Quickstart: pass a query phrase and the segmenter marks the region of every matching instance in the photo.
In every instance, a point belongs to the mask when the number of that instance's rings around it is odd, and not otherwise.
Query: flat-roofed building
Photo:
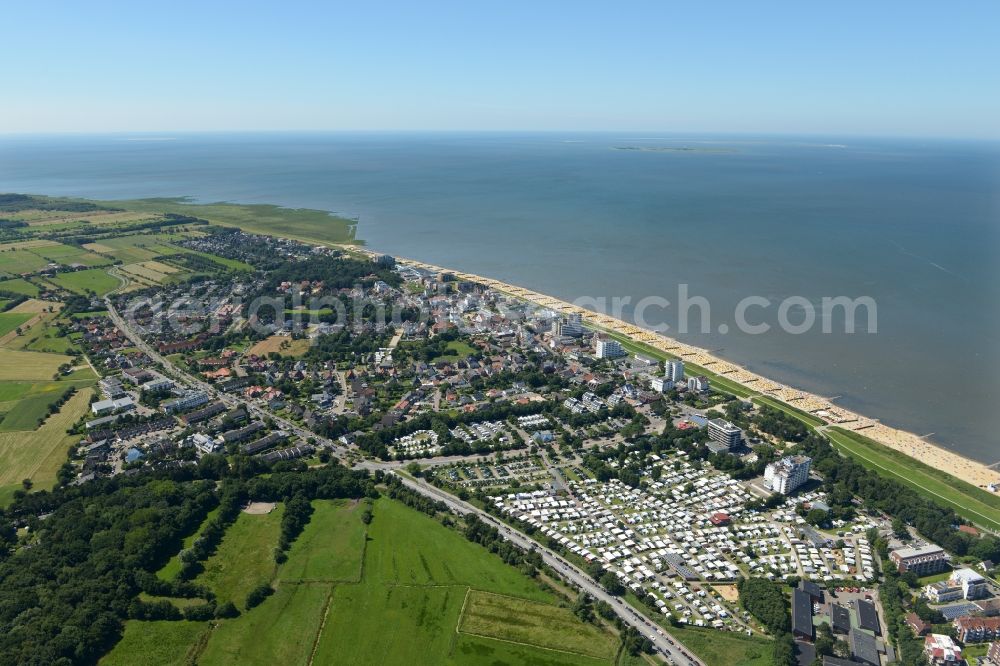
[[[944,571],[949,567],[948,558],[944,550],[937,546],[930,545],[920,548],[903,548],[895,550],[890,553],[890,560],[896,565],[899,572],[903,573],[911,571],[920,576],[927,575]]]
[[[775,462],[768,464],[765,469],[764,480],[765,485],[773,491],[782,494],[789,494],[804,484],[808,481],[811,457],[798,455],[796,456],[787,456]]]
[[[738,448],[742,441],[742,430],[728,421],[719,418],[708,421],[708,434],[710,439],[723,445],[730,449]]]

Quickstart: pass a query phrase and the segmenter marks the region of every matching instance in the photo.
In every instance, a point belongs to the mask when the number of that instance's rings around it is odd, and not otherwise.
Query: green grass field
[[[28,320],[36,315],[33,313],[11,312],[0,313],[0,337],[8,333],[15,330]]]
[[[25,273],[32,273],[45,267],[50,262],[29,249],[21,248],[0,250],[0,273],[6,273],[10,275],[19,275]]]
[[[271,513],[259,515],[241,513],[237,519],[227,530],[216,552],[204,563],[205,569],[196,579],[197,583],[205,585],[215,592],[220,602],[231,601],[241,608],[248,593],[259,584],[273,579],[275,571],[273,551],[278,542],[283,505],[279,504]]]
[[[92,292],[99,296],[103,296],[120,286],[120,281],[101,269],[89,269],[72,272],[60,273],[51,278],[51,282],[76,294],[83,294]]]
[[[330,585],[284,584],[265,603],[237,619],[221,622],[212,635],[197,663],[207,666],[235,664],[261,666],[307,664],[312,651],[314,639],[319,631],[331,590]],[[332,663],[319,660],[317,664]]]
[[[135,666],[139,664],[155,664],[159,666],[183,666],[189,663],[187,659],[188,653],[204,633],[210,630],[207,622],[170,621],[159,621],[147,622],[130,620],[125,623],[125,630],[122,640],[106,655],[99,662],[100,666]]]
[[[446,348],[446,357],[455,357],[461,359],[467,358],[476,352],[476,349],[464,341],[458,340],[448,341]]]
[[[508,596],[470,589],[464,603],[458,629],[463,633],[579,654],[599,659],[612,659],[616,651],[618,640],[593,625],[580,622],[570,609]]]
[[[111,206],[139,212],[158,213],[168,212],[198,217],[219,225],[234,226],[252,232],[273,234],[315,242],[355,243],[356,222],[323,211],[307,209],[291,209],[262,204],[246,205],[226,203],[193,204],[181,199],[158,198],[105,202]]]
[[[65,355],[13,350],[0,348],[0,380],[28,381],[51,380],[61,365],[72,361],[72,357]]]
[[[58,413],[49,418],[40,429],[30,432],[0,432],[0,505],[5,505],[11,501],[14,491],[20,488],[21,479],[31,478],[36,489],[46,489],[55,484],[57,471],[65,461],[68,448],[79,441],[79,436],[66,434],[66,430],[88,411],[91,389],[83,389],[71,398]]]
[[[281,566],[278,578],[283,582],[306,581],[325,581],[330,582],[345,581],[358,582],[361,576],[366,530],[360,516],[366,503],[342,501],[314,501],[314,510],[309,523],[293,544],[288,554],[288,560]]]
[[[5,280],[0,281],[0,292],[8,292],[26,295],[32,297],[37,297],[40,291],[36,285],[22,278]]]
[[[12,409],[7,412],[5,416],[0,422],[0,432],[23,431],[34,431],[38,426],[38,420],[48,413],[49,407],[72,389],[74,385],[63,382],[50,382],[42,384],[36,384],[31,388],[31,393],[20,399]]]
[[[556,599],[531,579],[430,517],[384,497],[374,503],[374,521],[366,529],[361,519],[362,504],[345,501],[316,501],[311,522],[292,546],[288,561],[277,570],[276,592],[261,605],[233,619],[221,620],[208,637],[192,627],[162,627],[158,625],[191,623],[127,623],[126,637],[101,664],[157,663],[242,664],[345,664],[470,665],[613,666],[618,639],[576,619],[570,612],[555,605]],[[198,582],[208,584],[223,600],[231,596],[242,602],[242,594],[273,570],[271,550],[276,541],[280,514],[276,511],[264,517],[242,514],[229,530]],[[497,634],[504,630],[491,623],[490,614],[505,613],[508,620],[522,623],[507,640],[458,632],[460,615],[469,589],[486,587],[496,594],[482,596],[466,620],[470,626]],[[139,634],[146,627],[157,646],[147,645]],[[563,651],[568,646],[601,658]],[[149,653],[156,662],[144,661]],[[524,644],[512,641],[525,636]]]
[[[739,634],[706,629],[688,628],[672,628],[670,632],[709,666],[771,666],[773,652],[772,641],[757,637],[749,637]]]
[[[1000,497],[958,479],[901,453],[877,443],[859,434],[839,428],[828,428],[826,433],[837,448],[855,458],[859,463],[884,475],[895,479],[929,496],[934,500],[955,510],[957,514],[975,523],[995,531],[1000,530]]]

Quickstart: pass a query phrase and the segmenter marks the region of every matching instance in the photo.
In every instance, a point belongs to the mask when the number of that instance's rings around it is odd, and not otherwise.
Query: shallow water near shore
[[[843,138],[678,136],[667,134],[226,134],[0,137],[0,191],[107,198],[175,196],[317,208],[359,218],[358,235],[373,248],[501,279],[572,301],[580,297],[631,297],[621,311],[627,318],[643,296],[665,297],[672,306],[647,310],[648,323],[669,322],[669,334],[787,384],[836,399],[836,403],[918,434],[936,433],[929,439],[986,464],[1000,461],[1000,438],[989,424],[1000,393],[1000,147],[994,144]],[[843,334],[843,322],[834,320],[834,334],[823,334],[819,324],[801,336],[780,332],[776,316],[778,303],[791,295],[817,303],[825,296],[872,297],[877,303],[878,333]],[[710,330],[677,333],[678,284],[711,303]],[[736,304],[746,296],[762,296],[774,304],[749,311],[747,319],[772,325],[767,335],[742,334],[733,323]]]

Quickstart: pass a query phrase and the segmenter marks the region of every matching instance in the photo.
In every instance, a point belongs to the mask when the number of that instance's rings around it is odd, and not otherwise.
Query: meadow
[[[543,666],[612,666],[618,643],[616,636],[581,622],[558,604],[555,595],[501,560],[435,520],[396,501],[383,498],[373,502],[373,520],[369,526],[361,519],[368,501],[316,501],[310,523],[295,542],[273,579],[277,591],[259,606],[233,619],[219,620],[210,633],[203,633],[209,623],[169,623],[127,623],[125,637],[101,664],[122,664],[154,653],[159,663],[194,662],[211,666],[217,664],[418,664],[490,665],[531,663]],[[242,608],[242,593],[273,572],[272,549],[276,542],[279,511],[264,516],[239,515],[197,582],[209,584],[223,600],[231,597]],[[469,623],[489,622],[490,613],[531,613],[530,643],[459,632],[459,621],[469,589],[490,591],[489,600],[503,594],[500,605],[485,600],[470,611]],[[144,625],[157,640],[155,649],[142,638]],[[548,637],[539,629],[544,622],[550,622]],[[579,652],[563,650],[574,645]]]
[[[613,637],[594,626],[580,622],[570,609],[533,601],[470,589],[464,603],[458,628],[460,632],[483,637],[496,638],[510,642],[554,649],[601,659],[613,659],[618,643]]]
[[[767,639],[706,629],[688,628],[671,628],[669,632],[709,666],[768,666],[772,665],[773,643]]]
[[[52,380],[62,364],[72,362],[72,357],[59,354],[55,354],[0,348],[0,381],[12,380],[17,381],[31,381]]]
[[[283,505],[279,504],[271,513],[257,515],[242,513],[228,529],[216,551],[204,564],[204,571],[196,578],[196,582],[204,585],[214,591],[220,602],[231,601],[241,608],[248,593],[261,582],[270,582],[274,577],[276,567],[272,553],[278,542]]]
[[[34,284],[22,278],[14,278],[16,279],[0,280],[0,292],[7,292],[26,295],[32,297],[37,297],[40,292],[39,288]]]
[[[76,423],[79,418],[88,411],[92,389],[84,388],[78,392],[64,404],[59,412],[48,418],[40,429],[29,432],[0,432],[0,506],[6,505],[12,498],[14,491],[21,487],[21,479],[31,478],[36,489],[51,488],[56,480],[56,473],[65,461],[68,449],[77,443],[79,436],[66,434],[66,430]]]
[[[193,651],[200,637],[211,629],[206,622],[172,621],[152,621],[146,622],[130,620],[125,623],[124,635],[114,648],[99,661],[100,666],[134,666],[139,663],[154,664],[158,666],[183,666],[190,663],[187,658],[189,653]]]
[[[119,280],[108,274],[104,269],[89,269],[78,271],[59,273],[48,280],[54,284],[76,294],[84,294],[92,292],[98,296],[103,296],[120,286]]]
[[[0,314],[0,336],[3,336],[10,332],[15,330],[34,316],[33,314],[20,312],[4,312]]]

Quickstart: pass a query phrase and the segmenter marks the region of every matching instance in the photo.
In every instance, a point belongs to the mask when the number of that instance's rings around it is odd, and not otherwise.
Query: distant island
[[[644,152],[687,152],[710,153],[732,153],[739,152],[734,149],[730,148],[678,146],[614,146],[612,150]]]

